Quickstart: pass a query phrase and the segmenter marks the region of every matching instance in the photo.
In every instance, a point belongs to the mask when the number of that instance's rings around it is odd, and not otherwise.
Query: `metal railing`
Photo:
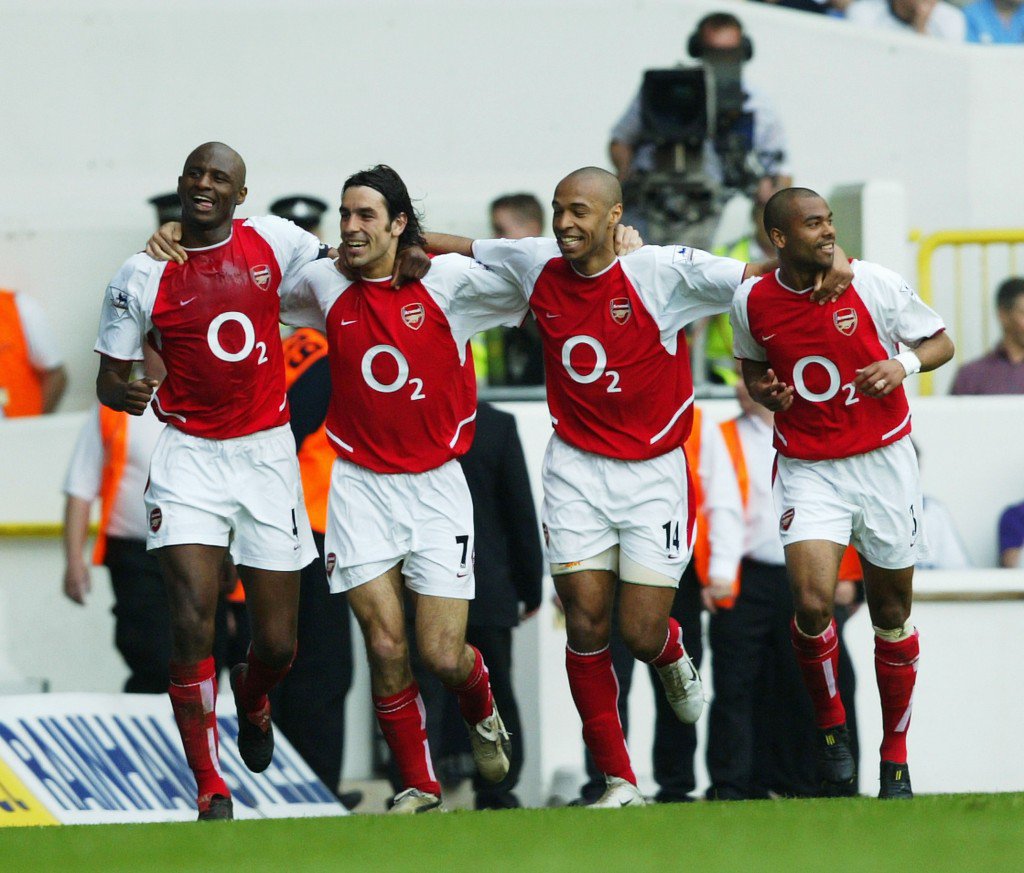
[[[989,327],[991,323],[993,282],[990,248],[994,246],[1007,246],[1008,275],[1019,275],[1017,245],[1024,245],[1024,229],[967,230],[944,230],[925,235],[915,231],[909,237],[919,245],[917,259],[919,292],[927,304],[935,306],[936,286],[933,260],[936,252],[943,248],[952,248],[952,319],[946,318],[955,339],[964,335],[968,319],[980,318],[982,345],[987,349],[991,344]],[[980,313],[969,309],[965,291],[965,250],[967,246],[978,247],[978,280]],[[920,390],[922,395],[931,395],[933,391],[933,378],[930,372],[921,375]],[[957,342],[958,361],[962,359],[961,343]]]

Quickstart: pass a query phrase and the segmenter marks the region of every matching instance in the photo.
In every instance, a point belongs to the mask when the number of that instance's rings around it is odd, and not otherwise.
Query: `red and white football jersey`
[[[475,333],[500,325],[517,326],[526,314],[527,306],[518,287],[471,259],[456,255],[434,257],[429,273],[421,280],[393,290],[388,279],[351,281],[340,275],[331,261],[321,260],[304,268],[282,294],[282,316],[285,322],[322,329],[328,338],[332,393],[326,421],[327,436],[339,457],[380,473],[418,473],[433,469],[465,453],[474,438],[477,400],[474,366],[466,344]]]
[[[560,256],[555,240],[534,238],[522,240],[487,240],[474,243],[474,255],[489,267],[518,283],[528,298],[542,336],[549,408],[555,431],[565,441],[582,450],[621,460],[641,460],[658,456],[681,446],[691,430],[693,390],[684,326],[699,318],[727,311],[746,267],[742,262],[682,246],[646,247],[615,261],[597,276],[582,276]]]
[[[879,399],[859,393],[853,385],[857,370],[897,354],[899,343],[912,348],[946,328],[942,320],[898,274],[870,262],[852,261],[854,281],[838,300],[821,306],[810,300],[810,289],[799,291],[786,287],[775,273],[746,281],[737,293],[731,314],[734,336],[734,352],[737,358],[768,362],[779,380],[796,389],[791,409],[775,415],[775,447],[782,456],[806,460],[838,459],[871,451],[911,433],[911,415],[903,386]]]
[[[279,288],[282,276],[317,258],[320,240],[285,220],[273,216],[234,220],[230,238],[218,245],[190,250],[186,264],[156,261],[141,253],[126,262],[107,288],[95,350],[118,360],[141,360],[143,342],[147,337],[164,361],[168,373],[153,401],[158,418],[186,433],[206,438],[225,439],[253,433],[286,423],[289,419],[279,327]]]

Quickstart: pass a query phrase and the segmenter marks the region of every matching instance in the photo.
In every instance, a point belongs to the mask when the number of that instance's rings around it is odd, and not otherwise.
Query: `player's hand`
[[[152,398],[154,392],[159,384],[158,380],[151,378],[145,378],[125,384],[125,391],[123,405],[123,410],[132,415],[139,416],[143,415]]]
[[[188,259],[188,253],[179,245],[182,234],[182,226],[180,222],[169,222],[164,224],[150,237],[145,250],[150,257],[162,261],[173,261],[179,264],[184,264]]]
[[[643,241],[639,233],[634,227],[628,225],[616,224],[614,231],[614,247],[616,256],[622,256],[627,255],[637,250],[643,246]]]
[[[91,581],[88,568],[82,561],[66,566],[63,581],[63,592],[71,600],[81,605],[85,605],[85,598],[91,591]]]
[[[703,604],[709,613],[715,614],[720,610],[730,608],[724,604],[733,597],[733,580],[712,577],[707,586],[702,587],[701,596]]]
[[[902,383],[906,376],[906,372],[900,362],[893,358],[874,362],[863,368],[857,370],[854,385],[859,391],[868,396],[875,397],[883,397],[888,395]]]
[[[752,399],[774,412],[783,412],[789,409],[793,402],[794,396],[794,388],[780,381],[772,369],[768,369],[764,375],[751,385],[748,385]]]
[[[845,253],[838,244],[836,244],[833,260],[833,266],[828,270],[817,274],[811,296],[811,300],[821,305],[838,300],[853,281],[853,270]]]
[[[422,279],[430,269],[431,261],[422,247],[413,245],[402,249],[397,254],[391,284],[396,289],[409,282]]]

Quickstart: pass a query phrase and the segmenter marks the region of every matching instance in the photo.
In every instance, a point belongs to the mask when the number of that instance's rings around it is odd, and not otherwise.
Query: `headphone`
[[[744,34],[742,25],[738,18],[729,13],[718,12],[706,15],[698,22],[686,43],[688,54],[693,58],[698,59],[702,58],[704,51],[702,32],[705,28],[711,26],[717,29],[729,27],[736,27],[741,33],[740,50],[744,61],[752,60],[753,53],[753,45],[750,39]]]

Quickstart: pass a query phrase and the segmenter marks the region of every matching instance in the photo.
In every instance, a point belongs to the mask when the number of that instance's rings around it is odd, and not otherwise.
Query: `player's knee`
[[[650,617],[642,616],[621,621],[620,629],[623,640],[634,657],[645,662],[650,661],[657,657],[665,646],[667,629],[664,617]]]
[[[611,629],[609,617],[602,612],[587,609],[578,605],[573,607],[566,607],[566,625],[570,646],[579,651],[594,651],[608,644]]]
[[[833,601],[818,590],[802,590],[793,595],[798,627],[806,634],[815,635],[822,632],[832,622],[833,612]]]
[[[370,635],[367,642],[368,657],[381,667],[387,667],[406,663],[408,659],[408,645],[403,637],[379,630]]]
[[[438,647],[426,653],[420,653],[427,668],[444,683],[448,685],[457,685],[466,677],[459,674],[466,672],[462,669],[461,658],[461,651]]]
[[[254,653],[264,664],[273,670],[281,670],[289,666],[294,658],[296,651],[296,645],[295,636],[282,635],[261,641],[258,646],[254,643]]]

